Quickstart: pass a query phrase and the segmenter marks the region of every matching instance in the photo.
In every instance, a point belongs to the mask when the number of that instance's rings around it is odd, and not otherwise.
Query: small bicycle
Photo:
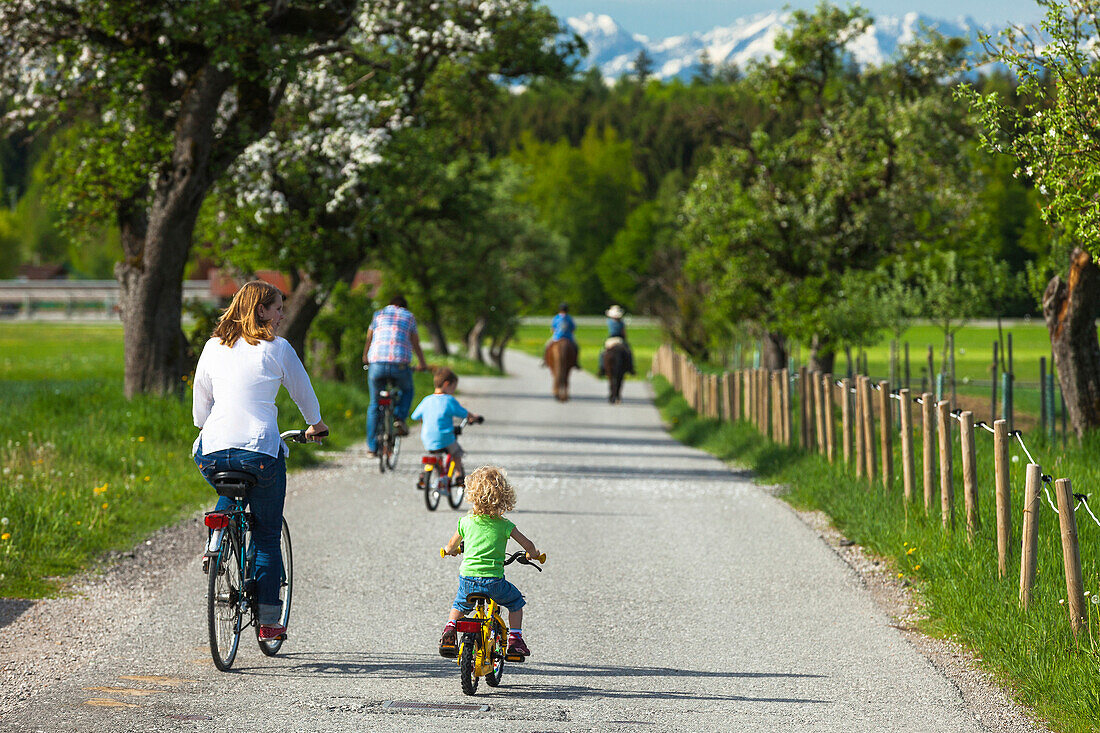
[[[255,550],[252,540],[253,515],[245,509],[249,491],[255,486],[257,479],[253,474],[241,471],[221,471],[210,477],[218,494],[234,500],[236,506],[226,511],[212,511],[205,514],[204,523],[211,531],[204,562],[208,576],[207,609],[210,649],[215,666],[221,671],[228,671],[234,662],[242,631],[249,626],[255,627],[260,650],[267,656],[273,656],[279,652],[285,637],[273,640],[259,640],[258,605],[254,572]],[[282,525],[280,547],[283,567],[280,590],[281,611],[279,625],[286,627],[289,620],[294,582],[292,551],[289,529],[284,517]],[[282,432],[281,437],[297,443],[308,443],[304,429]],[[328,436],[328,431],[315,434],[315,439]]]
[[[455,485],[453,481],[456,464],[446,450],[435,450],[422,457],[422,470],[417,481],[417,488],[424,491],[424,498],[428,510],[433,511],[438,507],[441,495],[445,495],[451,507],[458,510],[463,500],[465,489],[464,485]],[[461,435],[462,429],[472,422],[467,418],[463,418],[459,425],[455,427],[455,438]],[[474,423],[479,424],[484,422],[484,416],[478,416]]]
[[[483,676],[490,687],[498,687],[503,675],[505,661],[522,663],[525,659],[523,655],[509,654],[507,649],[508,629],[500,613],[500,608],[494,600],[482,593],[470,593],[466,601],[474,603],[473,615],[457,620],[457,631],[460,635],[458,646],[457,662],[459,667],[462,690],[467,695],[475,695],[480,680]],[[505,559],[504,566],[516,562],[533,567],[541,573],[542,568],[527,559],[525,551],[517,551]],[[545,552],[536,558],[540,564],[545,563],[546,557]],[[440,557],[446,557],[446,548],[440,548]]]

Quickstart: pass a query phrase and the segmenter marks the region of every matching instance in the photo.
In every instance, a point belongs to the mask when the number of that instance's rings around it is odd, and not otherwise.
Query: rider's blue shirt
[[[552,340],[557,341],[566,338],[574,341],[573,333],[575,329],[575,324],[572,318],[567,314],[558,313],[554,318],[552,322],[553,334]]]
[[[608,318],[608,332],[609,337],[616,337],[625,338],[625,327],[623,321],[620,319],[616,319]]]
[[[456,441],[453,419],[467,417],[468,411],[451,395],[437,393],[425,397],[412,413],[411,420],[422,420],[421,439],[426,451],[442,450]]]

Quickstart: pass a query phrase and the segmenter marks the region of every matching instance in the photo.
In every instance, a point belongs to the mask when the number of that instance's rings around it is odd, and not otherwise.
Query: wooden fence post
[[[748,422],[752,422],[752,405],[751,380],[750,378],[751,370],[745,368],[741,373],[742,388],[741,397],[744,421]]]
[[[913,448],[912,402],[909,389],[905,388],[899,390],[900,404],[900,417],[901,427],[900,432],[903,481],[903,495],[906,506],[912,501],[915,483],[915,470]]]
[[[856,471],[856,478],[862,477],[866,470],[865,449],[863,425],[863,413],[865,409],[864,402],[862,384],[863,377],[856,373],[855,380],[854,406],[855,406],[853,427],[855,439]]]
[[[770,419],[771,397],[769,388],[770,376],[770,370],[766,369],[761,369],[760,375],[761,415],[761,433],[767,438],[770,434]]]
[[[937,405],[937,429],[939,440],[941,504],[941,518],[945,529],[954,529],[953,477],[953,470],[951,438],[951,426],[950,422],[953,418],[949,412],[950,404],[949,400],[941,400]]]
[[[847,467],[851,465],[853,452],[852,437],[852,416],[851,393],[851,380],[847,377],[841,380],[841,398],[842,444],[844,461]]]
[[[880,413],[880,441],[882,480],[884,490],[889,490],[892,484],[893,476],[893,457],[892,436],[894,428],[894,422],[892,418],[890,382],[880,380],[878,384]]]
[[[808,369],[804,366],[800,366],[798,372],[799,407],[798,405],[800,432],[799,447],[805,450],[809,449],[808,427],[807,414],[807,400],[806,396],[808,380]]]
[[[728,422],[735,422],[738,418],[736,406],[735,377],[733,373],[727,372],[722,375],[723,385],[723,392],[725,400],[724,405],[724,413]]]
[[[929,392],[923,392],[921,397],[922,407],[922,455],[924,508],[926,515],[930,514],[934,498],[935,468],[934,464],[935,418],[933,395]]]
[[[863,420],[864,440],[867,477],[869,483],[873,483],[876,465],[874,443],[874,412],[871,382],[869,376],[861,376],[861,383],[864,407]]]
[[[1036,571],[1038,524],[1038,514],[1040,506],[1039,489],[1041,478],[1041,467],[1030,462],[1026,467],[1025,497],[1022,524],[1022,545],[1021,550],[1019,600],[1022,608],[1027,609],[1030,604]]]
[[[783,369],[781,372],[781,386],[782,436],[782,441],[784,445],[791,446],[791,416],[790,393],[790,369]]]
[[[818,453],[823,455],[826,449],[824,418],[824,399],[822,379],[822,374],[818,371],[813,371],[813,387],[814,395],[813,399],[815,416],[815,441]]]
[[[1007,557],[1011,541],[1011,494],[1009,480],[1009,441],[1007,433],[1007,420],[999,419],[994,421],[994,450],[997,541],[999,577],[1004,577],[1008,574]]]
[[[834,463],[835,452],[834,398],[835,390],[831,374],[825,374],[822,378],[822,387],[824,410],[826,454],[827,458],[830,463]]]
[[[973,415],[972,411],[963,411],[960,416],[960,438],[963,469],[964,497],[964,503],[966,515],[966,524],[968,540],[972,542],[980,523],[978,499],[976,484],[976,459],[974,437],[975,437]]]
[[[1084,603],[1082,575],[1071,483],[1069,479],[1059,479],[1054,482],[1057,498],[1067,592],[1067,604],[1069,608],[1071,627],[1076,637],[1084,625],[1086,609]]]

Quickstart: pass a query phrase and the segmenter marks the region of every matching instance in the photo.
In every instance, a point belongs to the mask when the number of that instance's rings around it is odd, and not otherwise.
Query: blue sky
[[[787,3],[764,0],[542,0],[552,11],[563,17],[578,16],[590,11],[610,15],[628,30],[655,38],[661,38],[693,31],[705,31],[717,25],[727,25],[737,18],[784,7]],[[969,16],[981,23],[1034,22],[1041,16],[1036,0],[909,0],[863,0],[861,4],[874,14],[901,15],[911,11],[946,19]],[[797,8],[813,8],[818,0],[793,0],[788,4]]]

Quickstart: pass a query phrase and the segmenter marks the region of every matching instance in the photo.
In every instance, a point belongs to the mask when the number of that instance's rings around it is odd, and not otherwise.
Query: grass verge
[[[155,530],[215,501],[212,491],[199,474],[189,454],[197,431],[192,425],[190,392],[182,400],[142,397],[127,401],[122,395],[122,331],[119,325],[4,323],[0,325],[0,483],[0,597],[35,598],[55,594],[65,577],[88,567],[106,551],[127,549]],[[340,449],[363,441],[369,397],[362,385],[313,380],[324,418],[332,431],[324,449]],[[302,417],[283,389],[278,399],[281,429],[302,427]],[[318,460],[311,447],[297,446],[292,449],[288,464],[292,469]],[[432,390],[430,373],[415,374],[416,400]],[[461,374],[471,373],[470,363],[457,357],[445,362]]]
[[[653,378],[657,404],[675,439],[752,469],[761,481],[788,486],[785,499],[799,508],[825,511],[845,536],[892,562],[898,575],[914,588],[927,615],[922,630],[931,635],[954,639],[975,650],[982,663],[1019,700],[1061,732],[1095,731],[1100,717],[1100,601],[1088,603],[1087,628],[1076,641],[1069,627],[1058,518],[1044,501],[1039,516],[1038,572],[1032,608],[1025,612],[1018,608],[1019,525],[1025,460],[1014,448],[1012,470],[1013,542],[1008,578],[998,579],[993,511],[992,442],[980,435],[977,443],[980,505],[984,521],[971,546],[963,526],[961,475],[956,475],[957,530],[945,532],[937,508],[926,515],[921,498],[906,505],[901,496],[900,481],[888,490],[855,478],[842,465],[828,463],[823,457],[772,443],[745,422],[726,423],[698,416],[663,378]],[[1100,449],[1100,440],[1095,438],[1086,446],[1058,455],[1041,441],[1027,439],[1035,459],[1054,458],[1042,466],[1045,473],[1073,478],[1075,490],[1088,491],[1100,481],[1100,469],[1093,460]],[[1082,509],[1077,520],[1085,585],[1091,602],[1100,593],[1100,530]],[[919,470],[921,458],[918,440],[916,461]],[[939,507],[938,491],[932,506]],[[957,473],[962,461],[956,456]]]

